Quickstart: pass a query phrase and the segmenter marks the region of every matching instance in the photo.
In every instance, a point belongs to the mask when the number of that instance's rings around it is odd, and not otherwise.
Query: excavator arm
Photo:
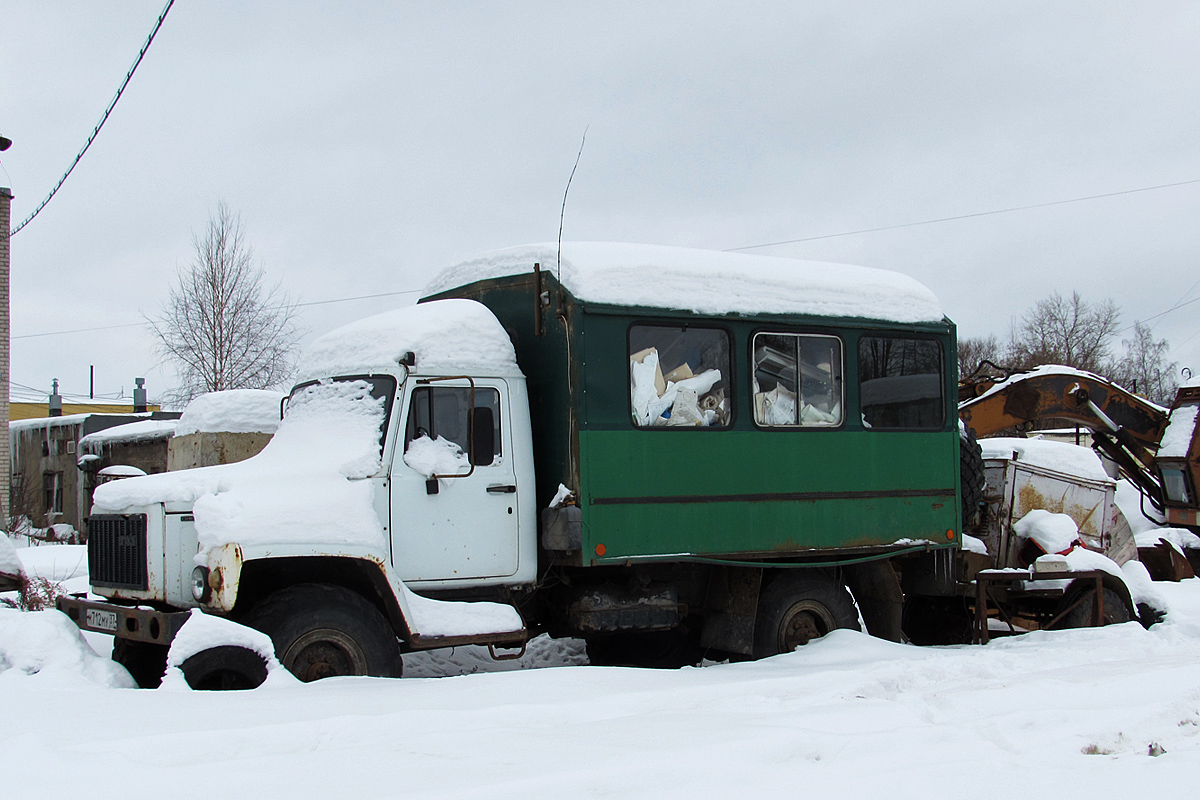
[[[1047,365],[1028,372],[1013,374],[1005,379],[985,378],[963,381],[959,389],[959,418],[978,437],[985,437],[1007,429],[1027,430],[1038,420],[1063,419],[1091,429],[1096,446],[1114,461],[1160,511],[1164,508],[1165,494],[1161,479],[1155,469],[1155,453],[1171,418],[1168,410],[1135,395],[1102,377],[1070,367]]]

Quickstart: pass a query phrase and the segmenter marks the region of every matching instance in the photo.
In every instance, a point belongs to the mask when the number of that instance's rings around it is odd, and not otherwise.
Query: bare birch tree
[[[294,365],[293,355],[300,333],[295,323],[296,306],[277,285],[267,286],[262,269],[255,264],[252,247],[246,242],[241,219],[221,201],[203,236],[193,236],[194,259],[189,267],[180,271],[162,315],[151,322],[159,339],[158,348],[161,355],[176,366],[181,381],[176,391],[178,401],[185,401],[205,392],[245,388],[269,388],[287,379]]]
[[[1060,364],[1101,373],[1109,363],[1110,343],[1117,331],[1120,312],[1111,299],[1094,304],[1083,300],[1078,292],[1073,292],[1069,299],[1055,293],[1038,303],[1013,326],[1008,359],[1013,366],[1029,368],[1045,364]]]
[[[1135,321],[1133,337],[1121,341],[1126,351],[1124,356],[1114,362],[1110,370],[1111,377],[1121,385],[1162,405],[1170,405],[1174,399],[1178,385],[1176,374],[1177,363],[1167,361],[1169,346],[1167,340],[1155,340],[1149,326]]]

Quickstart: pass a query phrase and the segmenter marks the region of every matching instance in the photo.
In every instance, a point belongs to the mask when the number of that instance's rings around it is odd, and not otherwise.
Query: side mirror
[[[471,437],[469,458],[472,466],[490,466],[494,460],[495,456],[494,415],[491,407],[477,407],[470,410]]]

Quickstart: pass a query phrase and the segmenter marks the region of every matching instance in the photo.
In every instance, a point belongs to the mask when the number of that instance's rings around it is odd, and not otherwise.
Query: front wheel
[[[257,688],[266,680],[268,671],[265,659],[258,653],[240,646],[222,645],[204,650],[191,656],[183,661],[180,668],[189,686],[194,690],[245,690]]]
[[[790,652],[796,648],[839,628],[861,630],[857,610],[848,591],[831,573],[797,570],[780,574],[765,588],[760,597],[755,634],[755,657],[760,658]]]
[[[253,608],[244,623],[271,636],[278,660],[300,680],[307,682],[328,677],[348,675],[367,675],[381,677],[401,677],[402,663],[398,642],[388,622],[377,608],[360,595],[343,587],[320,584],[302,584],[278,591]]]

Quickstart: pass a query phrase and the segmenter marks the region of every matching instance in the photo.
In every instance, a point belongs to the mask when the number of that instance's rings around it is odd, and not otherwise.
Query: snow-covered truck
[[[145,685],[157,681],[170,638],[195,607],[267,632],[282,663],[304,680],[340,674],[400,675],[405,651],[465,644],[518,647],[533,633],[584,637],[592,663],[683,664],[706,651],[754,658],[784,652],[837,628],[859,628],[895,641],[904,637],[905,609],[966,610],[961,553],[964,513],[960,477],[964,444],[956,413],[956,330],[928,289],[903,275],[859,267],[661,247],[571,242],[506,249],[451,267],[435,278],[418,305],[351,324],[317,340],[307,352],[279,430],[263,452],[244,462],[124,480],[99,487],[88,528],[92,591],[107,602],[69,597],[61,606],[83,628],[116,634],[114,654]],[[193,685],[243,685],[237,653],[183,664]]]

